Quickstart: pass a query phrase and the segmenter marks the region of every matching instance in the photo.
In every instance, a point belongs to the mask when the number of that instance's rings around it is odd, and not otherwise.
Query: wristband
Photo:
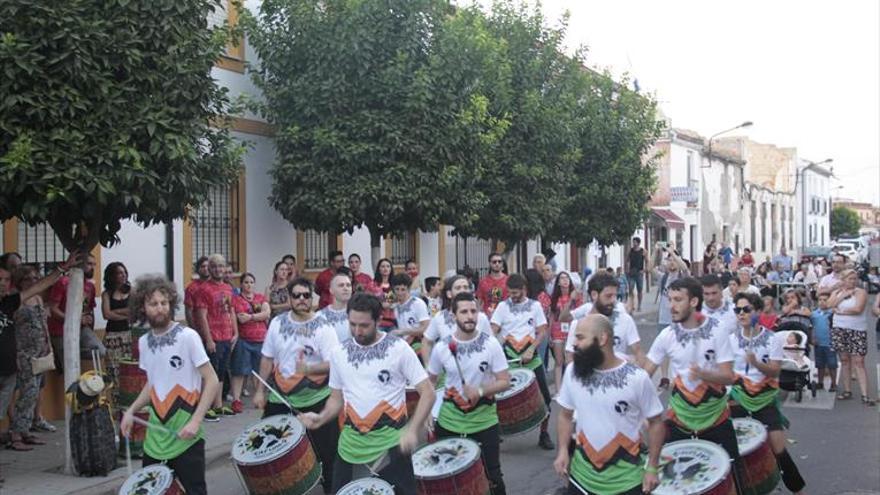
[[[646,464],[644,468],[645,472],[652,474],[657,474],[660,472],[659,471],[658,467],[648,465],[646,461]]]

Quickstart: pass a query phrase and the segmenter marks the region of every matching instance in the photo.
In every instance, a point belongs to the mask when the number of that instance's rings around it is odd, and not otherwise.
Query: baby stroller
[[[779,386],[781,390],[795,393],[795,402],[801,402],[803,397],[803,390],[809,387],[812,397],[816,398],[817,386],[817,381],[814,377],[815,371],[813,364],[809,357],[809,348],[807,332],[800,330],[787,329],[789,330],[777,330],[777,335],[782,341],[785,357],[782,361],[779,378]],[[798,343],[792,344],[788,343],[789,336],[793,334]]]

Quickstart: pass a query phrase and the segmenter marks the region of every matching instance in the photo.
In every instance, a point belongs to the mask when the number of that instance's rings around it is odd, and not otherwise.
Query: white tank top
[[[833,326],[837,328],[843,328],[852,330],[867,331],[867,320],[863,311],[860,315],[846,315],[834,314],[833,319]],[[851,296],[851,297],[842,301],[837,305],[837,309],[844,310],[852,310],[856,305],[856,296]]]

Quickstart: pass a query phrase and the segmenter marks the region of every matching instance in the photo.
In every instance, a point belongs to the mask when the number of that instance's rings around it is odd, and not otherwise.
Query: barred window
[[[393,265],[402,265],[411,259],[416,260],[416,247],[415,239],[417,234],[414,232],[406,232],[401,235],[392,237],[390,238],[391,246],[391,255],[390,257]]]
[[[336,249],[336,236],[333,234],[320,232],[313,230],[307,230],[303,232],[303,249],[302,262],[305,270],[322,270],[330,266],[329,252]]]
[[[455,269],[461,269],[468,265],[480,278],[486,275],[489,271],[488,257],[492,251],[492,246],[491,241],[474,237],[464,237],[450,233],[448,234],[455,245]]]
[[[239,256],[239,241],[240,213],[238,181],[230,185],[216,188],[210,192],[208,201],[193,212],[191,217],[192,227],[192,259],[196,261],[200,257],[218,253],[224,256],[235,272],[239,271],[241,267]]]
[[[31,226],[24,222],[19,221],[17,226],[18,244],[17,250],[25,263],[34,263],[41,264],[47,273],[58,264],[64,262],[67,257],[66,251],[48,223],[42,223]]]

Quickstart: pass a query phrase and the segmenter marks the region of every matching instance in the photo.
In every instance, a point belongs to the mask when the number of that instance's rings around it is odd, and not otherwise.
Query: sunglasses
[[[489,263],[494,264],[499,264],[503,263],[503,260],[493,260]]]
[[[305,293],[299,292],[301,293],[291,293],[290,297],[293,299],[307,299],[311,297],[311,293]]]
[[[736,314],[745,313],[747,314],[752,312],[753,308],[749,306],[746,306],[742,307],[734,307],[732,311]]]

